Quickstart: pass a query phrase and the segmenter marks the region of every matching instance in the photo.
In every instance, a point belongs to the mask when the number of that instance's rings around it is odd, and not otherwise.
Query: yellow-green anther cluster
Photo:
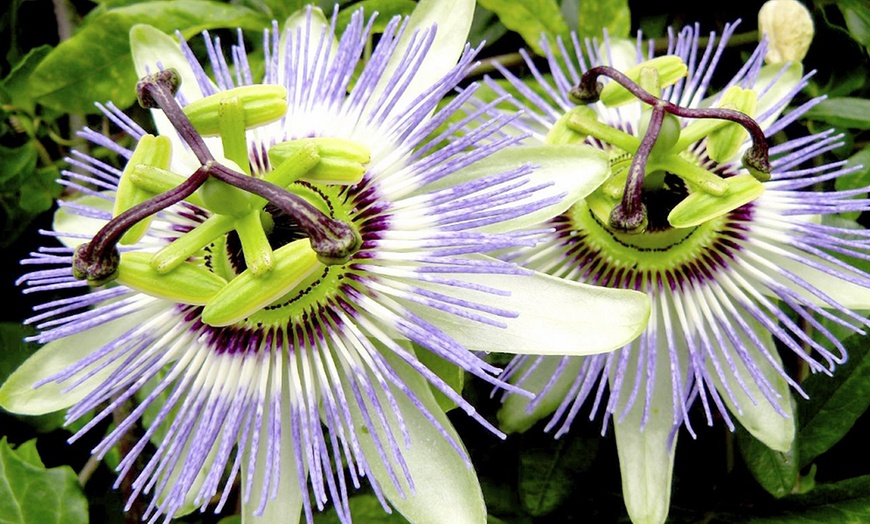
[[[193,124],[198,133],[204,136],[219,136],[226,123],[222,121],[226,110],[224,101],[234,97],[238,99],[239,103],[244,109],[244,127],[248,129],[273,122],[283,117],[287,110],[287,90],[282,86],[268,84],[256,84],[238,87],[206,97],[191,103],[184,107],[184,112]]]
[[[275,251],[272,271],[265,275],[258,276],[248,269],[235,277],[210,300],[202,312],[202,320],[209,325],[218,327],[232,324],[245,318],[276,301],[301,284],[314,274],[322,272],[325,266],[319,262],[315,253],[310,248],[307,240],[298,240],[283,246]]]
[[[317,183],[347,185],[359,183],[366,171],[367,165],[371,159],[371,151],[361,143],[339,138],[322,137],[301,139],[279,143],[271,147],[268,154],[271,164],[275,166],[282,164],[301,147],[315,146],[320,162],[299,178],[306,181]]]
[[[696,226],[723,215],[760,197],[764,191],[764,185],[751,174],[742,174],[723,179],[728,188],[724,195],[713,195],[703,192],[694,192],[689,195],[670,211],[668,217],[669,224],[677,228],[683,228]]]
[[[170,272],[166,273],[159,273],[151,267],[151,253],[135,251],[121,254],[117,277],[118,282],[152,296],[164,298],[185,304],[202,305],[207,304],[227,284],[224,279],[201,266],[193,263],[183,263]]]
[[[171,141],[166,137],[147,134],[142,137],[127,164],[120,178],[113,208],[113,216],[116,216],[138,204],[146,201],[163,191],[154,191],[137,183],[132,175],[138,166],[151,166],[155,168],[164,170],[169,167],[171,159]],[[148,229],[152,217],[149,216],[131,227],[121,238],[119,243],[127,245],[137,243]]]
[[[672,85],[687,75],[688,68],[679,56],[672,55],[665,55],[640,63],[624,72],[624,74],[636,83],[641,83],[641,73],[646,67],[656,70],[658,74],[659,87],[663,88]],[[606,84],[600,94],[600,101],[609,106],[618,106],[638,100],[633,94],[617,83],[611,81]]]
[[[726,162],[732,159],[738,153],[741,146],[749,136],[744,127],[737,123],[731,122],[726,122],[709,133],[706,146],[707,153],[710,158],[718,162]],[[726,109],[731,109],[739,111],[750,117],[754,117],[757,104],[757,93],[751,89],[744,89],[738,86],[731,86],[723,95],[719,107]]]

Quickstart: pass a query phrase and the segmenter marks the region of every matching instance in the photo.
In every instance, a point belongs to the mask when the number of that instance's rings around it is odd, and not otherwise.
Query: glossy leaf
[[[738,447],[746,465],[753,476],[764,489],[776,498],[780,498],[791,493],[797,483],[798,475],[798,461],[793,448],[787,452],[774,451],[758,440],[753,437],[741,427],[738,427]]]
[[[575,487],[577,473],[587,469],[595,456],[598,446],[598,439],[564,438],[559,440],[545,441],[548,445],[526,449],[520,456],[519,491],[523,506],[529,514],[538,517],[546,515],[565,502]]]
[[[56,523],[69,524],[86,524],[88,520],[87,501],[75,474],[69,466],[63,466],[46,469],[37,453],[35,440],[28,441],[13,450],[4,437],[0,442],[0,521],[4,524]]]
[[[854,97],[840,97],[838,98],[830,98],[821,102],[806,113],[806,118],[820,120],[833,126],[865,130],[870,128],[870,100]]]
[[[228,27],[258,30],[268,26],[269,19],[261,14],[246,8],[208,0],[192,0],[184,2],[161,1],[138,4],[109,10],[93,18],[71,38],[63,42],[44,59],[33,73],[31,83],[34,98],[44,105],[66,112],[93,113],[97,111],[93,105],[94,101],[113,101],[120,107],[130,106],[135,99],[135,86],[137,79],[132,62],[128,32],[135,24],[146,23],[170,33],[177,29],[187,38],[205,29]]]
[[[836,369],[833,377],[822,374],[812,375],[802,384],[810,399],[799,404],[799,420],[800,426],[798,436],[800,466],[803,467],[811,463],[816,457],[830,448],[846,435],[858,419],[870,405],[870,354],[865,337],[854,335],[843,341],[850,357],[846,364]]]
[[[579,4],[578,23],[578,33],[581,38],[602,38],[605,28],[609,38],[621,38],[628,37],[631,29],[631,20],[628,0],[610,0],[584,1],[580,0]]]
[[[862,476],[830,484],[820,486],[805,495],[789,497],[784,500],[788,505],[788,509],[780,514],[772,517],[747,519],[745,524],[820,524],[843,523],[861,523],[870,521],[870,476]]]
[[[558,35],[566,35],[569,31],[568,26],[562,15],[559,6],[555,0],[479,0],[480,5],[496,14],[504,26],[522,36],[527,46],[539,54],[543,54],[541,43],[542,34],[552,37]]]

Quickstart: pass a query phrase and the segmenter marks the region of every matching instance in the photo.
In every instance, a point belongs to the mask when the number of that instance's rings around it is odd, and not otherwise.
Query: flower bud
[[[814,24],[810,13],[802,3],[796,0],[768,0],[760,9],[758,15],[759,34],[768,39],[768,47],[765,62],[772,64],[778,64],[788,62],[800,62],[806,54],[814,35]]]

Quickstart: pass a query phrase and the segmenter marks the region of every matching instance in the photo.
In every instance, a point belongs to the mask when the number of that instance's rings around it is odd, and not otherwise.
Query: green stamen
[[[113,218],[164,191],[151,191],[136,184],[131,175],[138,165],[152,165],[159,169],[168,169],[171,159],[171,142],[166,136],[144,135],[140,140],[125,168],[121,176],[116,194],[113,211]],[[127,245],[137,243],[146,232],[154,215],[143,219],[128,229],[126,233],[120,238],[119,243]],[[180,184],[174,184],[173,188]]]
[[[117,277],[118,282],[151,296],[162,298],[185,304],[200,305],[206,304],[226,285],[226,281],[221,277],[194,263],[183,263],[168,273],[160,273],[151,268],[151,254],[144,252],[128,252],[121,254]]]

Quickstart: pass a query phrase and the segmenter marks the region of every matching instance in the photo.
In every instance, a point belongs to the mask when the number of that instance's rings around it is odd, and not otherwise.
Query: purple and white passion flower
[[[668,512],[675,442],[681,427],[694,435],[688,413],[698,403],[708,425],[719,415],[732,430],[734,419],[771,448],[785,452],[792,445],[795,430],[790,391],[804,392],[783,367],[777,345],[804,360],[811,371],[828,373],[846,358],[842,344],[819,320],[825,319],[859,332],[868,321],[855,311],[870,308],[870,275],[841,260],[841,255],[866,260],[870,257],[870,233],[858,227],[845,227],[831,219],[839,213],[868,211],[867,191],[817,191],[817,187],[852,171],[841,162],[821,163],[819,157],[842,144],[832,131],[782,141],[769,147],[766,140],[787,127],[821,99],[784,111],[808,80],[799,63],[764,66],[765,44],[761,44],[721,91],[712,90],[710,83],[735,24],[702,47],[697,26],[672,34],[666,55],[644,54],[645,42],[610,40],[600,50],[574,39],[571,53],[560,41],[558,52],[548,52],[549,78],[529,58],[525,60],[542,88],[533,90],[502,67],[504,78],[527,101],[515,103],[524,116],[512,125],[531,136],[529,144],[590,144],[608,153],[613,170],[611,178],[564,213],[544,224],[553,229],[547,241],[517,251],[511,260],[535,270],[572,281],[645,292],[652,301],[652,313],[644,334],[615,352],[580,358],[518,355],[507,368],[512,383],[539,395],[532,400],[509,393],[498,416],[504,430],[524,431],[544,417],[557,437],[568,431],[582,407],[603,416],[605,430],[612,416],[627,509],[634,522],[663,523]],[[824,342],[816,342],[801,326],[801,322],[817,330]],[[558,57],[585,55],[592,61],[567,62]],[[501,94],[508,91],[493,80],[490,85]],[[589,312],[576,310],[577,319]]]
[[[208,76],[187,45],[150,27],[136,26],[131,35],[141,105],[151,108],[157,133],[151,134],[112,105],[100,106],[107,118],[134,139],[130,150],[89,129],[82,136],[126,159],[122,170],[82,153],[73,153],[62,182],[81,196],[61,203],[50,236],[65,244],[41,248],[22,263],[35,268],[19,280],[25,293],[52,293],[28,321],[40,331],[32,339],[46,345],[13,374],[0,390],[0,404],[12,412],[34,414],[68,408],[68,419],[84,425],[71,439],[78,439],[131,400],[133,406],[94,450],[101,457],[145,421],[118,467],[119,480],[132,477],[131,500],[150,494],[144,517],[153,522],[211,505],[219,512],[237,482],[242,486],[242,522],[293,522],[331,504],[342,522],[351,522],[348,494],[366,477],[387,511],[394,506],[412,522],[480,523],[486,514],[479,484],[461,442],[433,392],[438,393],[499,435],[442,377],[467,373],[516,392],[478,351],[591,354],[618,348],[642,332],[649,314],[649,298],[634,291],[598,289],[541,274],[484,255],[494,251],[533,246],[543,235],[528,228],[561,213],[608,178],[607,155],[592,148],[518,147],[518,138],[500,131],[514,116],[489,116],[492,106],[469,114],[460,111],[477,88],[472,85],[445,101],[473,65],[475,53],[465,42],[475,2],[422,1],[409,19],[392,19],[360,69],[374,21],[356,12],[340,38],[322,13],[311,8],[264,32],[265,79],[254,84],[241,37],[226,58],[217,39],[205,38],[213,77]],[[586,323],[565,320],[563,310],[590,310]],[[455,134],[474,122],[472,133]]]

